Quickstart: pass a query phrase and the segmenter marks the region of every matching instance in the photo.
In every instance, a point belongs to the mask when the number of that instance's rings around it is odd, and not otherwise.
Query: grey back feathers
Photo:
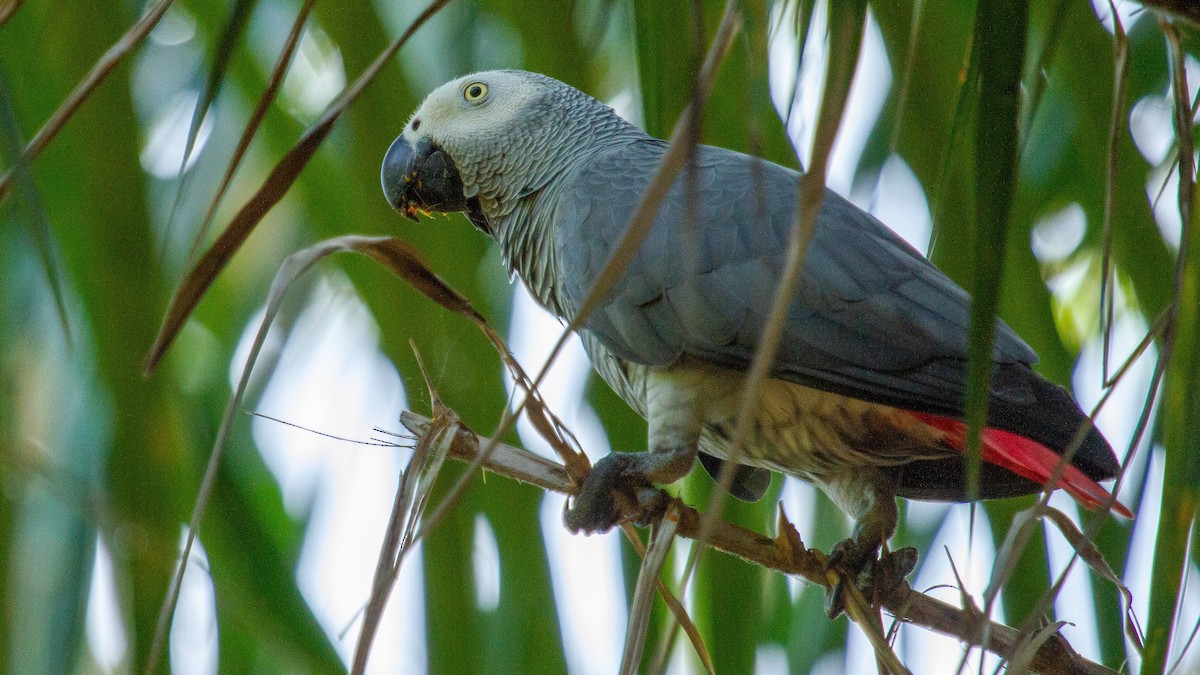
[[[651,366],[669,365],[686,353],[734,369],[747,369],[763,331],[783,268],[800,175],[777,165],[719,148],[699,147],[694,165],[677,180],[639,253],[586,326],[618,357]],[[836,194],[827,191],[789,312],[777,360],[779,377],[872,401],[947,413],[961,411],[969,297],[889,229]],[[625,228],[665,149],[660,141],[645,139],[610,148],[563,178],[564,185],[556,196],[556,248],[564,307],[570,313],[583,300]],[[999,323],[994,358],[1001,363],[1034,363],[1036,355],[1007,327]]]

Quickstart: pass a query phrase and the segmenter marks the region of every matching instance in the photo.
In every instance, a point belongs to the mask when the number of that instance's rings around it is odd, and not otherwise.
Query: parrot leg
[[[851,537],[837,544],[828,558],[828,567],[846,573],[839,578],[850,580],[869,598],[882,548],[895,531],[898,517],[894,483],[880,472],[864,468],[831,479],[823,480],[820,485],[829,497],[844,511],[854,519],[855,525]],[[826,610],[832,618],[844,610],[844,590],[840,581],[831,587],[826,598]],[[904,555],[893,562],[908,569],[898,570],[900,579],[905,577],[915,563],[915,559],[910,561],[909,549],[903,549]]]
[[[585,479],[571,506],[564,515],[564,524],[572,532],[604,532],[617,524],[623,513],[636,513],[639,524],[647,524],[666,506],[665,495],[654,485],[671,483],[687,475],[695,464],[706,406],[704,388],[695,386],[690,374],[677,371],[652,371],[647,378],[646,396],[649,425],[648,452],[634,453],[613,452],[596,463]]]
[[[833,554],[852,566],[860,565],[868,559],[876,557],[881,547],[895,532],[898,516],[894,483],[880,472],[865,468],[859,468],[830,481],[823,481],[822,488],[831,499],[854,520],[855,525],[850,539],[841,542]]]

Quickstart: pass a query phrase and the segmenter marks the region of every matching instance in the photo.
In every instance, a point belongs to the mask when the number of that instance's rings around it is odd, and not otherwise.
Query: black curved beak
[[[384,194],[390,204],[408,218],[418,222],[417,212],[426,211],[448,212],[469,210],[468,202],[464,196],[462,180],[454,163],[448,155],[425,137],[412,146],[402,135],[393,142],[385,155],[381,170],[381,181]]]

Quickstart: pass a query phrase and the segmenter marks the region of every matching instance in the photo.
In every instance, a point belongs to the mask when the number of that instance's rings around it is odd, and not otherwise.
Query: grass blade
[[[1163,398],[1163,432],[1166,455],[1161,509],[1155,549],[1143,672],[1152,673],[1163,672],[1166,667],[1187,554],[1189,532],[1194,523],[1200,496],[1200,435],[1196,434],[1195,423],[1200,417],[1200,229],[1195,228],[1192,216],[1195,170],[1193,157],[1192,126],[1183,49],[1175,26],[1165,21],[1159,21],[1170,48],[1175,104],[1175,130],[1179,145],[1179,207],[1182,218],[1182,233],[1177,265],[1174,320],[1169,323],[1162,351],[1167,364]]]
[[[71,342],[71,333],[62,286],[61,277],[56,260],[56,248],[48,216],[43,206],[31,168],[17,159],[13,169],[19,192],[19,202],[16,209],[19,220],[25,223],[36,249],[50,288],[64,337],[69,346]],[[0,71],[0,151],[5,157],[18,158],[21,151],[20,132],[9,92],[7,77]]]
[[[1027,25],[1027,4],[1022,0],[999,0],[979,3],[976,16],[975,37],[979,70],[979,92],[975,171],[976,184],[975,259],[969,331],[969,366],[965,410],[968,427],[968,496],[977,494],[981,456],[980,435],[986,423],[992,364],[992,348],[1001,285],[997,282],[1003,271],[1009,221],[1018,173],[1020,93]]]
[[[217,601],[218,650],[221,669],[237,670],[233,664],[270,663],[272,657],[283,658],[295,672],[337,672],[344,669],[343,662],[297,584],[296,572],[308,522],[293,519],[284,508],[282,493],[260,455],[248,446],[237,447],[220,466],[214,488],[213,501],[221,506],[212,510],[205,519],[202,540]],[[194,448],[212,441],[198,428]],[[207,398],[206,403],[218,404],[223,402]],[[213,412],[213,406],[205,405],[205,410]]]

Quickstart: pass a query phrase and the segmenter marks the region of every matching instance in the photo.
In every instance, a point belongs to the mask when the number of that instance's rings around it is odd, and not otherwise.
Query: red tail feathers
[[[1012,432],[988,426],[982,433],[982,460],[1002,467],[1033,481],[1045,484],[1061,462],[1062,456],[1041,444]],[[1065,490],[1085,507],[1094,510],[1102,507],[1112,496],[1109,492],[1077,468],[1068,464],[1063,469],[1056,486]],[[910,412],[919,421],[943,432],[945,441],[951,446],[961,451],[965,448],[966,426],[962,421],[930,414]],[[1126,518],[1133,518],[1132,514],[1126,506],[1117,501],[1111,506],[1114,512]]]

